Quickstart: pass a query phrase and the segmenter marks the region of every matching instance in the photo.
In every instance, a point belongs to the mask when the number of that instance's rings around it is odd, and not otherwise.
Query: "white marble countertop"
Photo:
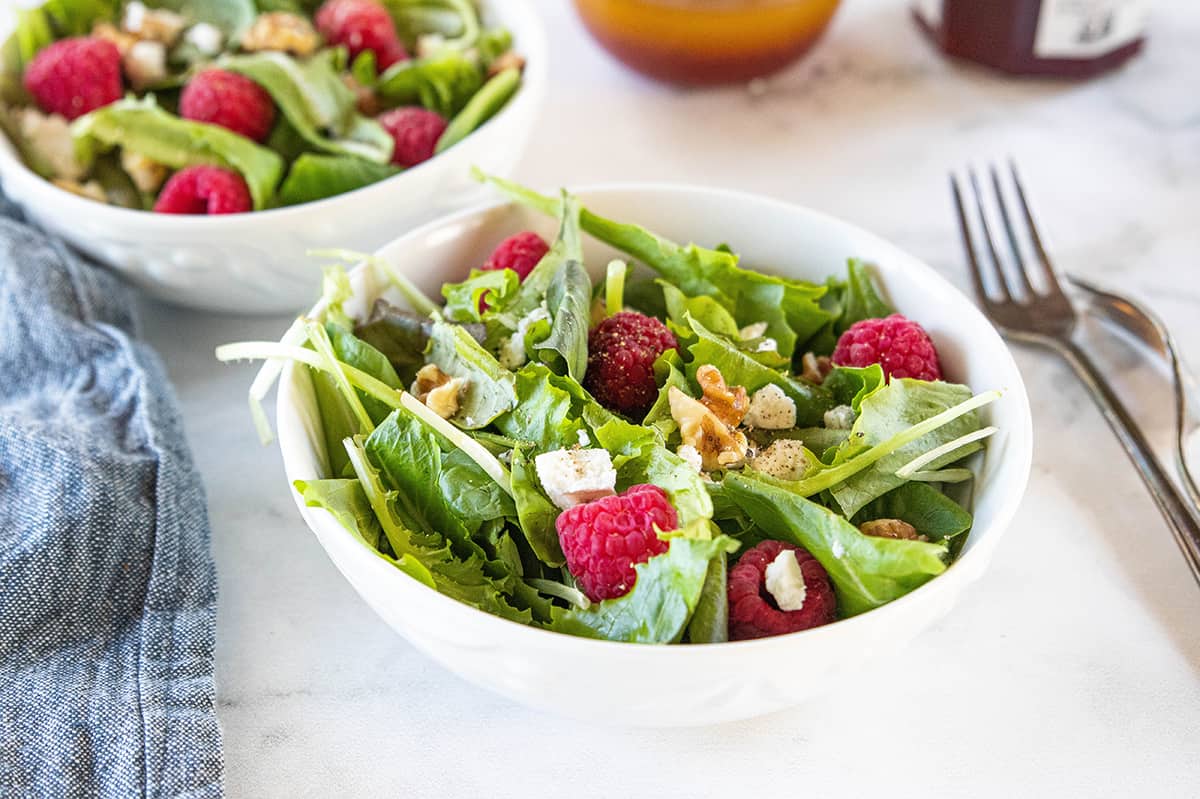
[[[165,359],[181,398],[193,449],[206,481],[221,588],[217,671],[230,797],[677,796],[1200,796],[1200,596],[1165,526],[1084,391],[1052,357],[1018,349],[1034,408],[1037,448],[1030,491],[987,576],[946,619],[864,681],[785,713],[721,727],[673,731],[600,729],[526,710],[464,683],[413,650],[377,619],[336,572],[296,514],[276,449],[257,447],[243,397],[252,370],[216,364],[212,347],[239,338],[276,338],[288,320],[217,318],[146,303],[145,333]],[[652,84],[621,70],[589,41],[563,1],[542,0],[551,36],[554,78],[542,123],[517,178],[544,186],[627,179],[701,182],[765,193],[843,216],[898,242],[962,285],[966,279],[945,174],[970,160],[1014,155],[1023,167],[1062,266],[1134,292],[1158,310],[1200,366],[1200,91],[1200,6],[1159,0],[1146,54],[1117,74],[1083,85],[1013,81],[947,63],[917,35],[901,0],[851,0],[810,59],[768,83],[766,93],[677,91]],[[1166,431],[1165,378],[1110,341],[1104,350],[1161,442]]]

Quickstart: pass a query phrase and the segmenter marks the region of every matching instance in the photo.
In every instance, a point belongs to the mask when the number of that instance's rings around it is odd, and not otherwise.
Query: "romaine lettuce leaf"
[[[389,164],[394,144],[390,134],[377,122],[357,113],[354,93],[343,83],[332,61],[336,54],[334,50],[324,50],[305,60],[297,60],[281,52],[266,51],[250,54],[225,56],[217,62],[223,68],[249,77],[269,92],[282,113],[301,137],[318,150],[339,155],[354,156],[380,164]]]
[[[403,390],[403,385],[387,357],[368,343],[358,338],[348,330],[333,322],[327,322],[325,327],[338,360],[355,367],[378,379],[390,387],[399,390]],[[392,407],[373,397],[368,393],[357,389],[358,395],[373,422],[379,425],[392,411]]]
[[[656,432],[660,444],[667,446],[678,429],[678,425],[670,412],[669,393],[672,386],[691,396],[692,389],[685,375],[683,361],[678,351],[673,349],[660,354],[653,365],[656,381],[659,386],[659,394],[654,404],[648,412],[642,423]]]
[[[566,611],[549,626],[556,631],[582,636],[637,643],[674,643],[679,641],[700,600],[712,560],[736,545],[731,539],[720,537],[709,540],[676,537],[671,539],[668,551],[636,566],[637,580],[632,590],[622,597],[601,602],[586,609]]]
[[[179,118],[158,107],[152,95],[139,99],[128,98],[93,111],[72,123],[72,132],[80,162],[90,163],[98,152],[120,146],[176,169],[202,164],[213,165],[236,170],[245,178],[257,210],[269,205],[283,171],[283,161],[276,153],[222,127]]]
[[[504,435],[517,440],[531,443],[536,453],[572,447],[579,443],[579,433],[587,428],[583,422],[581,401],[565,388],[546,367],[540,364],[528,364],[516,373],[515,389],[518,399],[515,407],[495,420],[495,425]]]
[[[437,141],[434,152],[441,153],[458,143],[480,127],[500,111],[509,100],[517,91],[521,83],[521,70],[511,67],[503,70],[488,80],[469,100],[465,105],[452,119]]]
[[[911,591],[945,570],[949,555],[946,544],[874,537],[865,535],[839,514],[785,489],[746,475],[731,473],[723,479],[723,490],[755,523],[772,537],[804,547],[822,564],[833,581],[841,616],[853,616],[887,603]]]
[[[295,205],[327,198],[364,187],[398,174],[401,170],[391,165],[381,164],[351,156],[323,155],[304,153],[299,156],[292,165],[279,190],[279,198],[282,205]]]
[[[849,405],[857,414],[860,410],[862,401],[884,385],[886,381],[882,368],[879,364],[873,364],[866,367],[835,367],[826,377],[822,385],[833,394],[834,401],[839,405]]]
[[[920,533],[935,541],[951,539],[968,531],[973,523],[972,514],[952,499],[927,483],[910,481],[890,491],[861,508],[852,520],[857,524],[874,519],[898,519],[909,523]]]
[[[848,264],[848,275],[844,291],[842,315],[837,319],[835,329],[839,335],[855,323],[870,318],[882,318],[894,313],[894,309],[881,297],[873,279],[869,265],[857,258],[850,258]]]
[[[568,260],[551,282],[546,295],[547,307],[551,309],[552,321],[549,335],[536,346],[539,358],[545,363],[552,365],[560,359],[565,365],[567,374],[579,383],[583,381],[588,359],[588,332],[592,286],[589,278],[580,261]]]
[[[374,87],[381,100],[388,106],[414,105],[418,104],[449,119],[460,111],[483,84],[483,74],[480,66],[459,50],[444,49],[433,56],[406,60],[395,64],[378,77]]]
[[[372,549],[379,549],[381,537],[381,527],[358,479],[320,479],[308,481],[297,480],[294,485],[308,506],[326,508],[342,526],[357,536]]]
[[[518,274],[511,269],[489,270],[473,269],[466,280],[456,283],[444,283],[442,289],[442,293],[445,300],[442,313],[446,319],[457,322],[478,322],[482,321],[481,303],[485,302],[489,308],[496,306],[502,307],[506,299],[515,295],[521,284]]]
[[[701,594],[687,628],[687,641],[692,644],[707,643],[720,643],[728,640],[728,619],[729,613],[727,587],[727,552],[722,551],[709,562],[708,572]]]
[[[520,526],[531,549],[539,560],[552,567],[562,566],[565,562],[555,523],[560,512],[538,487],[536,474],[519,447],[512,450],[511,472],[512,476],[512,493]]]

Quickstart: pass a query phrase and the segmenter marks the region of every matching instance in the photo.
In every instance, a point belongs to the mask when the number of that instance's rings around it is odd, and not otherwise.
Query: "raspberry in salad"
[[[320,384],[324,439],[342,430],[323,478],[295,484],[306,504],[325,509],[365,546],[433,589],[494,615],[561,633],[633,643],[693,644],[791,634],[876,609],[936,578],[950,565],[972,525],[972,514],[953,487],[972,478],[973,459],[996,429],[985,427],[978,411],[1000,395],[944,380],[915,323],[896,315],[875,284],[872,266],[851,258],[847,274],[810,282],[756,270],[729,250],[674,242],[629,221],[586,213],[570,193],[550,197],[495,177],[487,180],[530,209],[556,216],[559,232],[552,247],[519,230],[499,234],[488,270],[471,263],[442,264],[445,273],[466,277],[444,285],[435,302],[391,266],[377,270],[403,304],[378,299],[368,316],[348,313],[352,290],[345,272],[330,268],[321,317],[302,321],[279,345],[233,344],[219,350],[222,359],[295,357]],[[585,235],[629,258],[597,263]],[[848,366],[835,353],[836,338],[857,344]],[[897,339],[920,364],[895,360]],[[696,230],[696,235],[721,240],[722,230]],[[255,408],[266,380],[251,393]]]
[[[180,206],[173,198],[159,202],[172,174],[196,166],[215,166],[237,172],[249,191],[253,212],[321,200],[384,181],[457,145],[502,111],[522,87],[524,63],[507,28],[487,26],[484,13],[489,2],[436,0],[432,5],[364,0],[328,0],[323,3],[236,3],[237,13],[210,9],[207,3],[146,3],[136,0],[82,3],[78,12],[64,12],[61,0],[47,0],[18,14],[0,71],[0,84],[17,88],[0,107],[0,133],[9,136],[27,167],[55,185],[95,201],[150,213]]]
[[[154,206],[157,212],[171,214],[210,215],[241,213],[251,210],[251,197],[245,182],[236,172],[216,167],[196,166],[178,171],[167,180]]]
[[[930,381],[941,380],[941,367],[937,352],[929,336],[919,324],[899,314],[893,314],[885,318],[863,319],[850,326],[840,337],[832,355],[832,364],[840,366],[863,367],[878,363],[887,377],[907,377]]]
[[[39,109],[49,114],[58,114],[70,120],[119,100],[123,92],[123,84],[120,51],[110,42],[97,37],[75,37],[54,42],[40,51],[28,65],[24,74],[24,85],[35,100]]]

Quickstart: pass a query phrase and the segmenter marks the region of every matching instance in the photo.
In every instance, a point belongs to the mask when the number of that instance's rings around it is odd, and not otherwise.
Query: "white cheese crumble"
[[[749,427],[771,430],[789,429],[796,425],[797,411],[794,401],[789,397],[775,384],[769,384],[756,391],[752,396],[742,423]]]
[[[53,177],[71,180],[78,180],[84,175],[85,169],[76,158],[74,143],[69,124],[65,118],[57,114],[45,115],[36,109],[26,108],[17,111],[21,136],[26,143],[53,173]]]
[[[511,370],[519,368],[526,363],[525,342],[525,337],[530,327],[539,321],[550,319],[550,314],[544,306],[535,309],[521,319],[518,323],[517,330],[501,344],[498,355],[500,364],[505,368]]]
[[[581,448],[585,448],[589,446],[591,442],[588,433],[583,429],[577,430],[577,439]]]
[[[852,428],[855,420],[856,415],[851,406],[845,405],[840,405],[824,413],[824,423],[826,428],[837,430],[848,430]]]
[[[763,336],[766,332],[769,324],[765,321],[761,321],[746,326],[740,329],[739,334],[742,340],[752,340]]]
[[[535,457],[535,467],[538,478],[550,499],[558,507],[563,510],[607,496],[615,495],[616,473],[609,452],[604,449],[562,449],[541,454]]]
[[[790,439],[780,439],[773,442],[764,450],[756,454],[751,461],[751,468],[782,480],[798,480],[802,479],[809,465],[802,441]]]
[[[703,457],[697,448],[690,444],[683,444],[676,449],[676,454],[680,457],[692,468],[698,473],[701,473],[703,469]]]
[[[768,591],[781,611],[796,611],[803,608],[806,598],[806,587],[799,563],[793,550],[782,550],[765,569],[765,584]]]
[[[767,337],[763,339],[756,348],[755,352],[778,352],[778,343],[776,339]]]
[[[166,47],[161,41],[143,40],[134,44],[123,59],[125,71],[134,87],[140,89],[165,80],[168,75],[166,63]]]
[[[218,27],[208,23],[199,23],[189,27],[184,36],[184,40],[196,48],[200,53],[210,56],[214,56],[220,53],[223,41],[222,33]]]

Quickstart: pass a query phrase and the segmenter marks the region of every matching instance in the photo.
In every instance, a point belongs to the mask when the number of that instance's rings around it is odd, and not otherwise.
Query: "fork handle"
[[[1105,418],[1133,462],[1172,531],[1196,581],[1200,584],[1200,523],[1188,503],[1167,474],[1141,430],[1125,406],[1111,389],[1107,379],[1083,350],[1072,341],[1055,341],[1056,347],[1071,365],[1090,391]]]

